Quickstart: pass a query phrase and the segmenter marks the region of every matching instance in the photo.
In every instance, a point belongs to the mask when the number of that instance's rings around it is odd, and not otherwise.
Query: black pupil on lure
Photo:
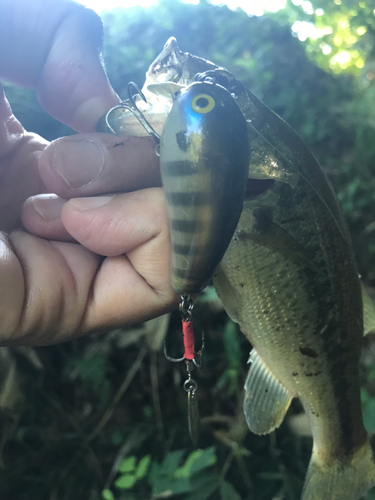
[[[202,97],[198,99],[197,99],[196,103],[196,107],[201,109],[207,107],[209,103],[207,98]]]

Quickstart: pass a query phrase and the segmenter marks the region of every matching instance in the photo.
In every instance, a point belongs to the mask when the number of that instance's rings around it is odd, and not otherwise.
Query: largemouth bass
[[[253,346],[250,358],[251,365],[245,385],[244,412],[250,429],[257,434],[267,434],[280,425],[293,397],[299,397],[309,418],[313,435],[313,451],[301,500],[358,500],[375,482],[375,465],[371,448],[362,421],[358,368],[363,332],[363,319],[361,290],[348,229],[336,197],[320,166],[299,137],[285,122],[262,103],[228,72],[201,59],[198,80],[215,82],[227,88],[235,98],[246,120],[251,154],[248,173],[249,187],[240,220],[227,251],[214,276],[214,284],[228,314],[240,327]],[[188,78],[188,56],[179,52],[176,43],[167,45],[158,60],[159,72],[149,88],[168,101],[168,82],[179,85],[189,84],[196,76],[193,71]],[[170,104],[155,119],[156,124],[164,123]],[[125,122],[115,131],[130,133]],[[172,71],[170,63],[173,59],[175,63]],[[152,122],[152,112],[147,118]]]
[[[250,357],[251,366],[245,385],[244,412],[250,429],[257,434],[267,434],[280,425],[293,397],[299,397],[309,419],[314,439],[313,452],[302,496],[303,500],[357,500],[375,483],[375,466],[371,449],[362,421],[358,370],[363,332],[361,289],[348,230],[337,199],[327,179],[314,157],[292,129],[231,76],[227,75],[228,83],[238,98],[238,102],[253,132],[258,151],[263,151],[264,156],[252,157],[248,173],[251,178],[253,161],[255,176],[259,179],[263,164],[263,182],[274,177],[273,169],[290,173],[284,180],[275,180],[271,186],[264,184],[264,192],[245,201],[243,212],[234,236],[214,279],[215,285],[230,317],[237,322],[254,347]],[[269,156],[272,160],[271,170],[267,176]]]

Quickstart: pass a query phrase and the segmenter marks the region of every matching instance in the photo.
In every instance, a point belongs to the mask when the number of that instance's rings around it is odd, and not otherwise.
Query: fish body
[[[249,428],[257,434],[267,434],[280,425],[293,397],[299,397],[310,421],[314,441],[312,457],[303,493],[302,500],[357,500],[375,483],[375,466],[370,445],[362,421],[359,382],[359,362],[363,333],[361,289],[348,229],[335,194],[319,165],[302,141],[288,125],[237,82],[235,91],[238,102],[249,124],[249,132],[259,154],[251,156],[248,177],[261,179],[260,184],[274,178],[273,183],[264,184],[264,193],[247,199],[234,236],[214,278],[216,289],[232,319],[237,322],[254,347],[250,357],[250,369],[245,385],[244,411]]]
[[[212,83],[196,82],[175,94],[173,106],[164,124],[160,146],[160,162],[163,187],[166,197],[170,228],[172,248],[171,280],[174,290],[180,294],[195,294],[202,290],[207,284],[226,251],[237,225],[242,210],[247,178],[249,159],[249,145],[247,139],[247,127],[245,119],[233,97],[225,88]]]
[[[228,72],[201,59],[199,72],[209,72],[196,78],[202,82],[208,77],[232,93],[247,122],[247,138],[251,151],[248,172],[248,189],[241,216],[230,244],[214,276],[214,284],[228,314],[236,322],[254,347],[250,357],[250,367],[245,386],[244,412],[250,429],[257,434],[267,434],[280,425],[293,397],[299,397],[310,421],[313,437],[313,451],[301,500],[358,500],[375,482],[375,465],[371,448],[362,421],[358,367],[363,333],[363,308],[360,285],[348,229],[339,204],[330,184],[314,157],[290,126],[263,104]],[[162,64],[160,57],[150,90],[161,95],[172,73],[174,84],[189,85],[197,76],[192,72],[189,77],[188,66],[181,81],[181,60],[186,56],[174,45],[167,61],[178,61],[175,68]],[[154,123],[162,123],[166,116],[159,114]]]

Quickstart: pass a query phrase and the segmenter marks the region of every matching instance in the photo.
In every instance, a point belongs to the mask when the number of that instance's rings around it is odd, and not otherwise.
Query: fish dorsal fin
[[[173,99],[174,94],[186,87],[183,85],[177,84],[173,82],[163,82],[161,83],[156,83],[150,84],[147,86],[147,90],[159,96],[160,96]]]
[[[363,283],[361,282],[362,301],[363,305],[363,316],[364,336],[371,332],[375,332],[375,304]]]
[[[269,369],[263,362],[254,348],[250,355],[249,362],[251,365],[245,383],[244,414],[250,430],[256,434],[267,434],[271,432],[281,424],[290,405],[293,395],[277,380]]]
[[[348,232],[343,229],[342,224],[338,220],[337,216],[335,215],[320,191],[313,184],[301,170],[302,169],[298,169],[298,174],[309,186],[315,193],[327,211],[327,212],[334,222],[341,235],[346,243],[350,244],[350,236],[348,236]],[[284,151],[282,151],[280,147],[271,140],[269,140],[266,136],[247,120],[248,125],[258,134],[260,138],[264,140],[267,145],[280,155],[285,161],[291,165],[291,171],[293,172],[294,167],[293,163],[287,156]],[[284,124],[284,126],[290,127],[293,133],[295,133],[293,129],[281,119],[273,111],[266,107],[267,110],[271,112],[274,116]],[[253,94],[249,93],[254,98]],[[307,148],[305,144],[304,143],[304,147]],[[296,177],[294,181],[298,178]]]

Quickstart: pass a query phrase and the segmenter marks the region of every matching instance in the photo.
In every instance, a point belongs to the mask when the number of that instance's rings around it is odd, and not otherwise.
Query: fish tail
[[[313,455],[308,470],[301,500],[359,500],[375,483],[375,464],[371,448],[370,443],[366,442],[354,455],[349,462],[343,462],[338,460],[323,464]]]

